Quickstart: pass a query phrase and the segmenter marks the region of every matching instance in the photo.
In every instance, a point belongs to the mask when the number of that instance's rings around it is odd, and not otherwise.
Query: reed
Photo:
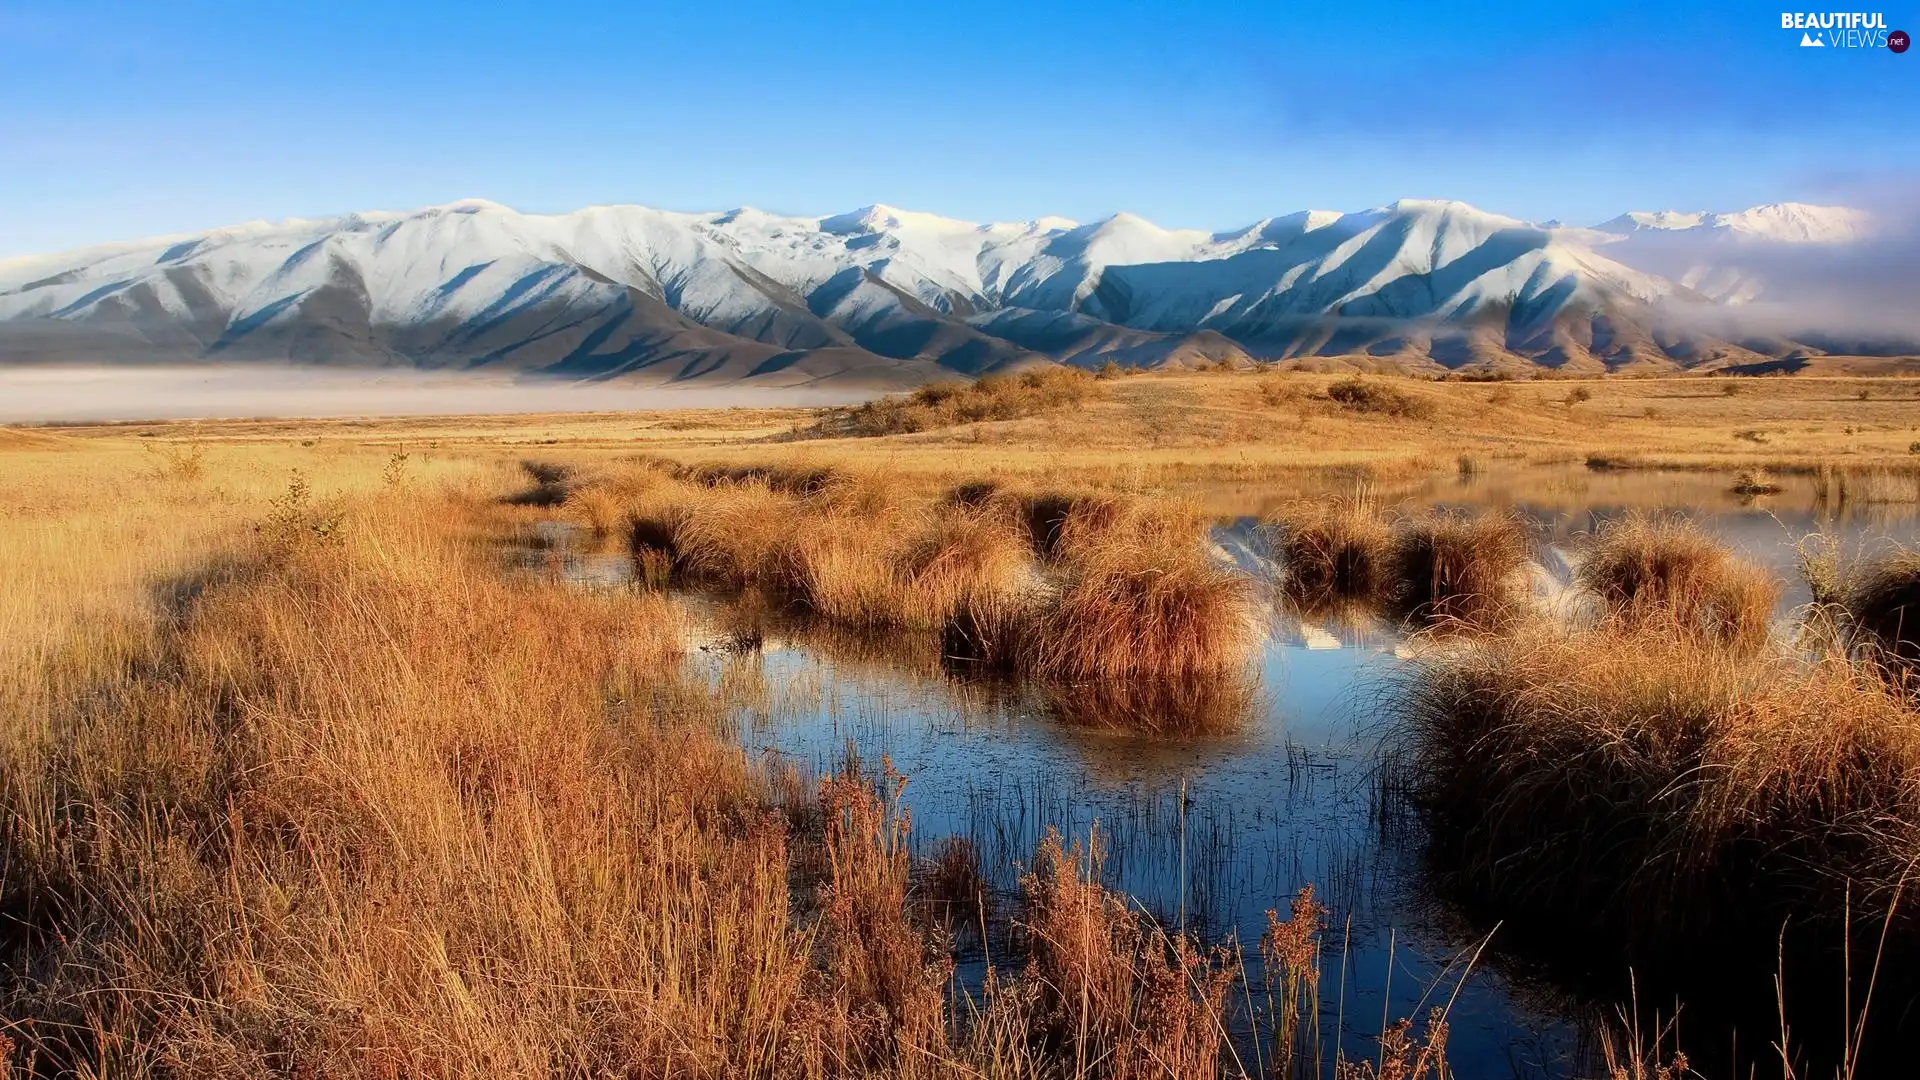
[[[1680,633],[1752,649],[1765,643],[1781,586],[1761,569],[1732,556],[1725,548],[1684,518],[1632,514],[1606,523],[1594,537],[1576,574],[1580,583],[1599,597],[1612,620],[1631,625],[1664,627]]]
[[[1046,1047],[1075,1075],[1145,1080],[1150,1077],[1205,1077],[1219,1075],[1227,1049],[1225,1017],[1229,993],[1238,975],[1238,959],[1226,951],[1201,952],[1183,935],[1169,935],[1099,883],[1100,851],[1097,831],[1085,846],[1065,847],[1056,832],[1043,840],[1030,873],[1022,878],[1029,957],[1027,980]]]

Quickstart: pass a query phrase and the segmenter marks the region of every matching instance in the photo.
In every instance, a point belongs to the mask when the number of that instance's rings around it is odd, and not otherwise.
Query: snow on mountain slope
[[[1862,238],[1871,219],[1864,211],[1839,206],[1821,206],[1798,203],[1779,203],[1728,213],[1664,211],[1627,213],[1593,227],[1600,232],[1624,236],[1647,232],[1688,232],[1727,236],[1732,238],[1783,243],[1844,243]]]
[[[421,210],[263,223],[0,262],[0,362],[102,353],[501,368],[596,379],[642,372],[677,379],[819,380],[851,372],[908,383],[1054,358],[1080,363],[1191,363],[1364,350],[1442,366],[1536,361],[1579,368],[1692,361],[1717,353],[1690,341],[1656,346],[1650,323],[1661,306],[1697,304],[1721,283],[1701,273],[1676,286],[1626,255],[1652,249],[1642,239],[1693,235],[1815,237],[1856,221],[1851,210],[1783,205],[1728,215],[1631,214],[1594,230],[1543,228],[1456,202],[1408,200],[1359,213],[1300,212],[1224,233],[1165,229],[1129,213],[1082,226],[1060,218],[983,225],[880,205],[826,217],[790,217],[747,208],[711,215],[607,205],[559,215],[525,214],[479,199]]]

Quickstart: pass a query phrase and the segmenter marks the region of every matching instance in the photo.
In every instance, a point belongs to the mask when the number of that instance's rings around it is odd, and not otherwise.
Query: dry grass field
[[[93,1077],[1135,1077],[1245,1074],[1226,1032],[1238,960],[1157,926],[1090,878],[1091,854],[1056,841],[1037,852],[1021,893],[1028,955],[973,1000],[955,999],[925,885],[883,784],[805,779],[756,767],[722,733],[726,701],[681,675],[679,617],[659,592],[595,593],[507,574],[504,545],[535,521],[565,515],[669,577],[777,589],[832,622],[926,630],[1013,628],[1046,676],[1219,672],[1246,644],[1246,587],[1198,557],[1200,508],[1165,496],[1216,483],[1318,484],[1330,470],[1393,478],[1554,464],[1910,476],[1920,458],[1920,381],[1893,379],[1612,380],[1475,383],[1227,372],[1097,379],[1083,396],[892,435],[827,437],[834,415],[779,409],[616,415],[134,424],[0,431],[0,948],[0,1075]],[[1858,747],[1795,743],[1793,680],[1712,654],[1767,711],[1745,762],[1784,792],[1863,791],[1874,813],[1907,815],[1912,739],[1893,737],[1906,700],[1849,672],[1819,686],[1859,704],[1861,743],[1898,749],[1860,777]],[[1367,573],[1407,576],[1416,607],[1493,594],[1525,548],[1502,542],[1499,567],[1476,566],[1471,522],[1410,525]],[[1459,699],[1545,670],[1613,684],[1609,670],[1574,665],[1551,646],[1466,653],[1422,703],[1429,734],[1471,727]],[[1339,1078],[1443,1076],[1445,1020],[1397,1029],[1377,1060],[1339,1065]],[[1271,932],[1292,1026],[1306,1013],[1321,914],[1309,899]],[[1624,707],[1602,697],[1550,732],[1555,761],[1619,733]],[[1521,799],[1475,778],[1543,782],[1507,758],[1450,765],[1481,800]],[[1013,587],[1041,575],[1046,603],[1021,608]],[[1643,645],[1647,656],[1717,647],[1692,639]],[[1738,817],[1731,793],[1714,786],[1711,822]],[[1767,821],[1782,836],[1804,826],[1792,804]],[[1708,866],[1723,831],[1687,835]],[[1675,791],[1651,765],[1635,776],[1669,800]],[[1513,707],[1569,717],[1551,695]],[[1539,871],[1576,889],[1579,867]]]
[[[650,452],[688,460],[724,459],[880,463],[908,475],[1038,475],[1100,483],[1243,479],[1332,466],[1364,464],[1383,470],[1453,467],[1462,455],[1494,463],[1562,462],[1601,458],[1627,466],[1808,469],[1823,464],[1865,468],[1920,466],[1920,378],[1704,378],[1440,382],[1362,375],[1419,403],[1418,416],[1362,411],[1329,397],[1328,390],[1353,376],[1238,371],[1133,375],[1094,381],[1094,392],[1076,404],[1015,419],[994,419],[885,436],[820,437],[821,409],[741,409],[657,413],[340,420],[181,422],[64,428],[59,433],[78,438],[196,439],[313,448],[339,444],[404,447],[410,450],[486,450],[530,456]],[[11,441],[39,437],[42,432],[14,432]]]

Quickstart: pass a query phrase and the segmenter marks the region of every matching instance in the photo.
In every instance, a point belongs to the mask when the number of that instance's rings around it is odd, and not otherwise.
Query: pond
[[[824,776],[856,758],[870,772],[886,761],[908,779],[902,797],[917,852],[929,855],[953,836],[970,842],[996,895],[1018,897],[1018,877],[1049,829],[1074,842],[1098,835],[1105,879],[1165,926],[1239,945],[1256,989],[1262,977],[1257,944],[1273,908],[1284,916],[1296,891],[1310,884],[1330,910],[1321,987],[1321,1031],[1351,1058],[1373,1058],[1383,1024],[1450,1003],[1448,1056],[1458,1076],[1548,1078],[1594,1075],[1593,1019],[1602,1006],[1583,1001],[1536,966],[1501,954],[1498,933],[1454,911],[1424,880],[1417,826],[1382,795],[1382,757],[1395,735],[1383,699],[1419,643],[1381,618],[1315,622],[1273,605],[1250,684],[1173,703],[1111,702],[1090,691],[958,678],[940,668],[937,643],[859,638],[789,619],[756,615],[743,636],[741,608],[690,594],[700,671],[733,696],[741,743],[765,759]],[[1784,628],[1809,597],[1796,571],[1796,543],[1822,529],[1853,551],[1915,537],[1915,502],[1837,505],[1808,478],[1784,478],[1780,494],[1757,499],[1733,496],[1726,474],[1591,472],[1578,466],[1446,477],[1378,495],[1412,505],[1515,508],[1536,525],[1543,544],[1535,591],[1546,597],[1571,579],[1569,552],[1578,535],[1629,509],[1682,512],[1788,584],[1775,615]],[[1298,491],[1243,486],[1202,491],[1220,551],[1254,573],[1271,572],[1258,520]],[[557,526],[541,559],[575,581],[616,586],[627,576],[625,557],[575,551]],[[959,935],[961,983],[975,988],[1003,945],[993,931]],[[1164,726],[1181,734],[1139,734],[1140,723],[1107,723],[1112,709],[1199,710]],[[1242,1031],[1242,1056],[1259,1052]],[[1491,931],[1494,943],[1467,970]]]

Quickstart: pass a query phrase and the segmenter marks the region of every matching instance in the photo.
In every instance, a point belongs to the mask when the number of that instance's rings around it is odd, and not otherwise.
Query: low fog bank
[[[863,400],[878,392],[855,387],[723,387],[633,383],[586,383],[411,371],[402,369],[372,371],[298,367],[220,366],[99,366],[0,367],[0,423],[289,417],[310,418],[494,414],[838,405]]]
[[[1732,235],[1708,237],[1642,235],[1617,251],[1634,266],[1681,282],[1696,273],[1714,294],[1725,290],[1754,297],[1728,306],[1672,303],[1664,309],[1673,324],[1731,338],[1768,334],[1826,347],[1853,346],[1863,351],[1911,352],[1920,346],[1920,186],[1901,186],[1859,203],[1872,216],[1867,236],[1849,243],[1769,244],[1746,242]],[[1617,250],[1606,246],[1601,253],[1615,256]]]

